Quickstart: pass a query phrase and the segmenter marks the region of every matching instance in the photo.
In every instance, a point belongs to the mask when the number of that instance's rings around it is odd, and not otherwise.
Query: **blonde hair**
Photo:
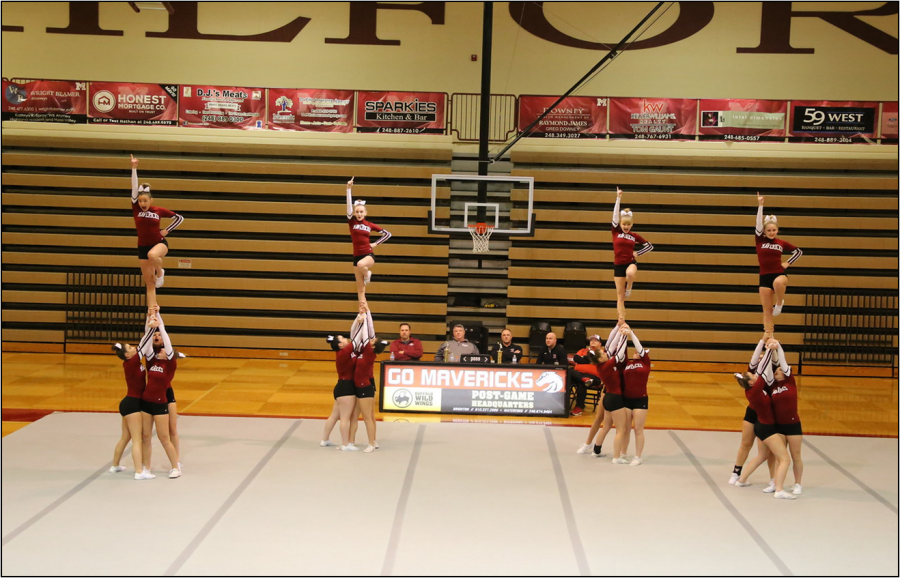
[[[630,208],[625,208],[620,211],[620,221],[628,221],[633,222],[633,214]]]
[[[767,215],[765,218],[764,223],[764,227],[768,226],[770,224],[774,224],[777,228],[778,226],[778,221],[776,216],[774,215]]]

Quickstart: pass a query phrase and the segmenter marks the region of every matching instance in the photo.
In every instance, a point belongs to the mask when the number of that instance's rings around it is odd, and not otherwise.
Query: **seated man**
[[[537,355],[535,363],[542,365],[555,365],[567,368],[568,364],[567,354],[563,346],[557,343],[557,336],[551,332],[545,336],[545,345],[541,347]]]
[[[490,348],[490,356],[492,361],[498,363],[506,363],[521,362],[523,353],[522,347],[512,343],[512,332],[508,329],[504,329],[501,333],[501,340]]]
[[[583,380],[587,377],[595,378],[598,384],[600,381],[599,371],[595,363],[601,349],[602,343],[599,335],[591,335],[589,339],[589,346],[580,350],[573,356],[574,366],[569,373],[569,377],[570,385],[576,396],[574,406],[571,413],[574,417],[582,414],[584,409],[587,389]]]
[[[390,351],[395,361],[419,361],[423,354],[423,348],[420,340],[412,337],[409,323],[401,323],[399,327],[400,335],[398,339],[393,341],[390,346]]]
[[[459,362],[463,354],[478,354],[479,352],[477,347],[466,339],[465,334],[465,327],[459,323],[454,325],[452,329],[453,339],[446,341],[439,347],[434,359],[437,362]]]

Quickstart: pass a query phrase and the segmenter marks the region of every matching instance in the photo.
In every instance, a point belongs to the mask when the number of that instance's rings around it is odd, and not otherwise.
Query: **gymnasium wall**
[[[475,150],[446,136],[351,135],[3,122],[3,348],[41,342],[48,351],[62,348],[66,312],[64,271],[70,267],[132,269],[134,227],[127,210],[129,152],[141,158],[141,179],[152,182],[161,205],[183,213],[188,220],[173,236],[169,262],[191,258],[193,269],[173,273],[159,296],[183,345],[263,354],[321,349],[320,334],[349,327],[355,302],[343,214],[343,182],[357,175],[358,194],[372,201],[373,219],[396,234],[383,248],[370,301],[390,332],[407,319],[433,352],[444,331],[448,261],[447,238],[426,234],[429,174],[449,171],[452,155]],[[515,174],[536,177],[539,236],[515,241],[511,253],[509,319],[518,340],[526,338],[530,318],[585,319],[598,332],[615,313],[606,254],[585,245],[604,236],[616,184],[626,190],[638,224],[659,249],[645,257],[632,317],[665,360],[739,362],[760,318],[748,232],[755,217],[755,189],[785,218],[785,237],[805,247],[781,327],[793,362],[802,337],[801,290],[838,286],[897,291],[897,146],[524,139],[511,151]],[[175,18],[158,9],[133,13],[126,3],[23,3],[4,3],[2,64],[4,77],[353,89],[479,92],[481,64],[481,4],[432,2],[399,10],[375,3],[176,3]],[[644,47],[626,52],[579,93],[612,96],[897,100],[897,3],[733,3],[692,2],[672,5],[643,39]],[[561,94],[605,54],[599,43],[619,40],[653,3],[554,3],[537,4],[495,3],[492,93]]]

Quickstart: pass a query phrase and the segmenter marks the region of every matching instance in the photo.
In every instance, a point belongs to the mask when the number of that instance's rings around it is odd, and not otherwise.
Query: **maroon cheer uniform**
[[[139,190],[137,170],[132,168],[132,196],[131,194],[133,216],[138,234],[138,247],[151,247],[163,242],[164,238],[160,232],[160,218],[173,218],[174,220],[165,230],[170,232],[177,228],[184,220],[182,216],[165,208],[150,206],[147,211],[142,211],[138,202]]]
[[[800,422],[798,411],[798,400],[796,383],[793,376],[789,376],[781,381],[776,381],[774,385],[771,389],[770,395],[774,413],[774,420],[776,424],[786,425]]]
[[[142,396],[143,400],[151,403],[160,404],[167,404],[166,391],[171,380],[171,375],[175,366],[174,360],[161,359],[157,357],[152,362],[147,371],[147,384]]]
[[[636,256],[640,256],[653,250],[653,245],[641,236],[632,231],[625,233],[621,228],[619,223],[620,211],[620,200],[617,199],[614,209],[611,229],[613,242],[614,254],[614,265],[628,265],[635,261]],[[636,244],[644,245],[637,253],[633,252]]]
[[[763,207],[759,206],[755,236],[756,249],[760,270],[759,275],[778,275],[786,273],[781,263],[784,252],[791,252],[792,256],[787,261],[790,266],[802,256],[802,250],[788,242],[777,238],[769,239],[764,235],[763,220]]]
[[[645,351],[644,355],[638,360],[629,360],[622,373],[622,377],[624,382],[623,393],[624,398],[637,399],[648,396],[647,389],[647,384],[651,368],[649,354]]]
[[[353,257],[356,258],[362,257],[373,253],[373,247],[378,245],[388,240],[392,236],[388,231],[364,219],[361,221],[354,216],[354,210],[355,206],[352,198],[350,185],[347,186],[347,217],[350,230],[353,247]],[[381,237],[373,243],[370,242],[370,235],[372,231],[381,232]],[[360,204],[364,205],[365,201],[359,201]]]
[[[141,361],[140,355],[136,354],[131,358],[123,361],[123,366],[127,388],[127,392],[126,396],[141,399],[146,383],[145,369]]]
[[[353,378],[357,388],[365,388],[371,386],[371,380],[374,374],[374,365],[376,360],[376,356],[372,347],[371,343],[367,343],[364,347],[361,354],[356,357],[356,364]]]
[[[355,373],[356,359],[353,355],[353,350],[352,346],[348,345],[343,348],[338,350],[336,354],[335,364],[339,380],[353,380]]]

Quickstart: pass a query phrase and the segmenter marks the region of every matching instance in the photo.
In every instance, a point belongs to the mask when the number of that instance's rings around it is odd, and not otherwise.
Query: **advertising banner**
[[[181,85],[179,103],[179,125],[189,127],[214,128],[266,129],[266,110],[265,89],[259,88]]]
[[[560,367],[526,365],[413,363],[405,362],[382,362],[380,411],[401,412],[423,412],[477,415],[534,415],[552,417],[567,417],[566,368]]]
[[[790,120],[790,142],[837,143],[841,144],[874,142],[878,103],[870,102],[801,101],[792,101]]]
[[[723,140],[753,142],[760,141],[783,141],[786,135],[787,101],[740,99],[700,99],[699,104],[700,125],[699,130],[700,140]]]
[[[353,129],[354,92],[322,89],[299,89],[269,88],[268,93],[268,128],[276,130],[301,131],[334,132],[350,133]]]
[[[32,80],[27,82],[15,83],[3,78],[2,84],[4,97],[2,105],[2,120],[79,124],[87,122],[87,82],[49,80]]]
[[[537,124],[525,137],[557,138],[592,138],[605,137],[607,124],[608,99],[588,96],[571,96],[566,98]],[[522,131],[529,126],[554,103],[558,100],[559,96],[544,96],[522,95],[519,99],[518,130]]]
[[[90,82],[90,95],[88,113],[88,123],[95,124],[139,125],[158,125],[173,126],[177,124],[178,116],[178,107],[177,103],[178,85],[170,85],[100,82]]]
[[[446,104],[446,95],[442,93],[398,92],[371,92],[357,91],[357,105],[356,124],[357,132],[369,132],[403,134],[445,134],[446,130],[445,118]]]
[[[609,131],[611,138],[658,140],[694,140],[696,121],[697,99],[630,98],[611,98],[609,105]]]
[[[882,144],[898,144],[898,102],[886,102],[882,104],[882,113],[880,129],[881,141]]]

